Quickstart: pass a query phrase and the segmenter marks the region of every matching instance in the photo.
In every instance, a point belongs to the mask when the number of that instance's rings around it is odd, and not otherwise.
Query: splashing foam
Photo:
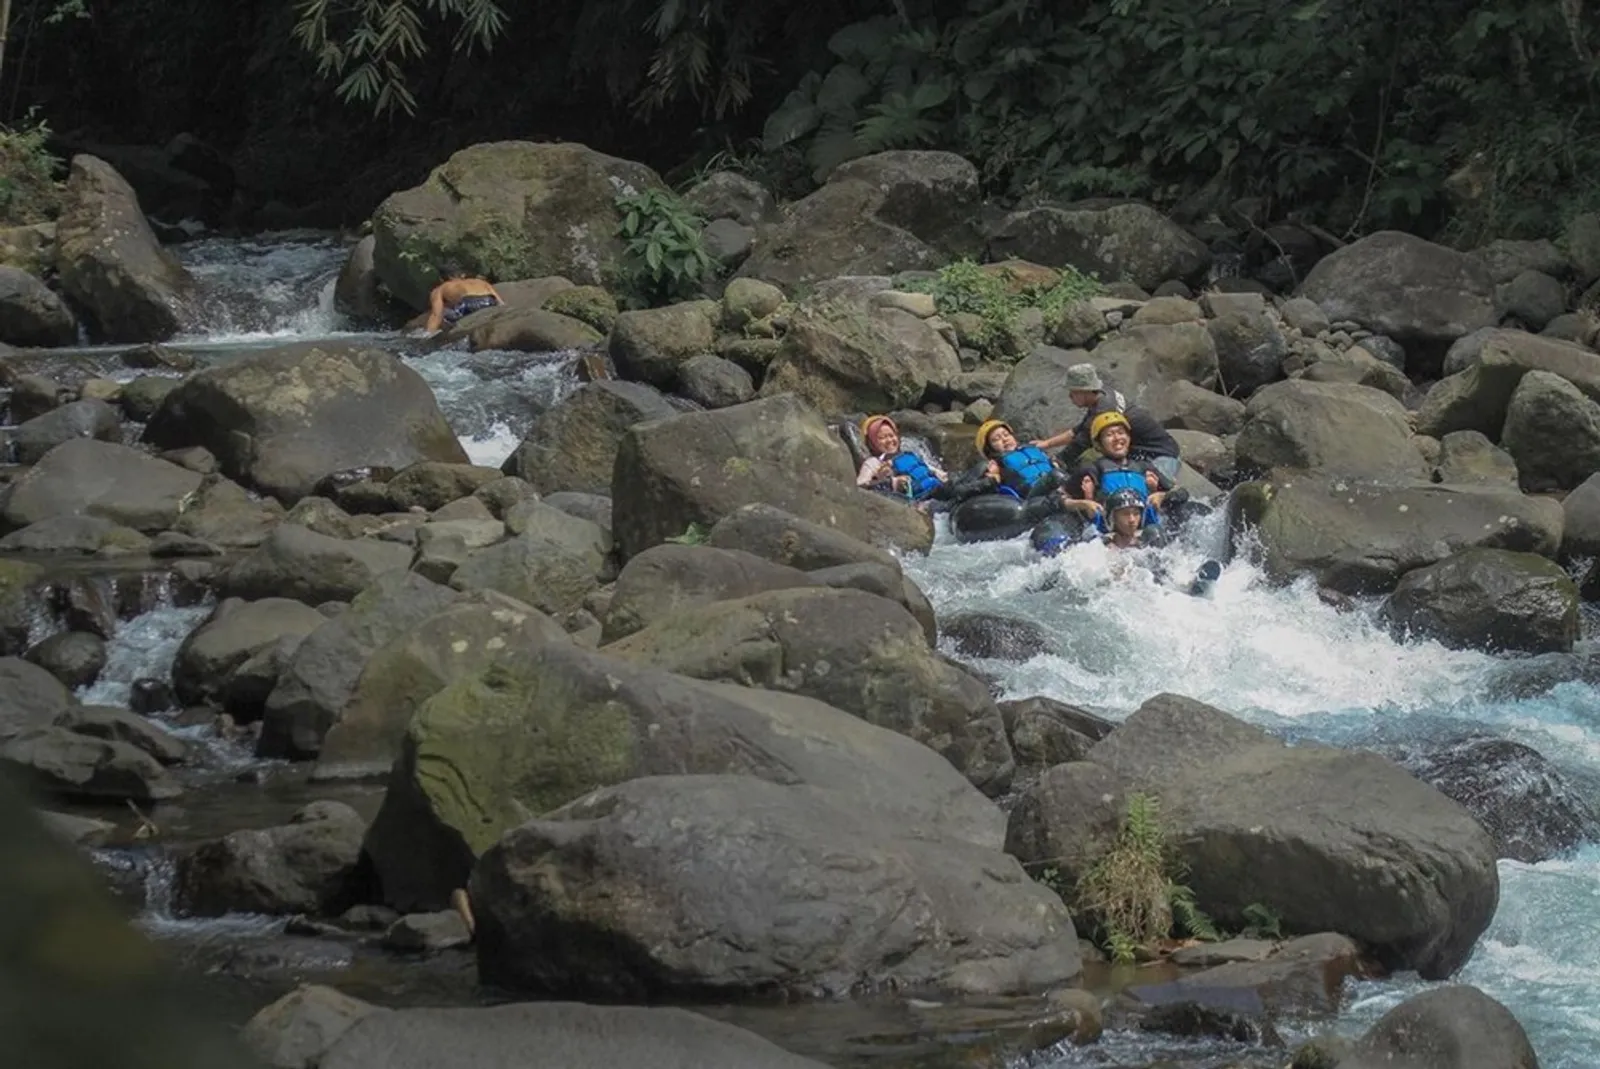
[[[1092,544],[1074,546],[1054,559],[1040,559],[1024,541],[960,546],[942,535],[928,558],[907,560],[906,571],[926,591],[941,616],[975,610],[1031,619],[1051,632],[1056,649],[1022,664],[984,662],[1014,696],[1044,694],[1120,717],[1161,691],[1178,692],[1263,723],[1349,710],[1414,710],[1452,702],[1469,696],[1496,662],[1483,653],[1448,650],[1434,642],[1397,643],[1376,620],[1374,605],[1343,614],[1323,603],[1309,579],[1278,588],[1244,558],[1227,565],[1210,598],[1191,597],[1179,586],[1159,583],[1147,564],[1156,564],[1186,582],[1207,555],[1199,548],[1214,531],[1197,531],[1193,540],[1133,555]]]

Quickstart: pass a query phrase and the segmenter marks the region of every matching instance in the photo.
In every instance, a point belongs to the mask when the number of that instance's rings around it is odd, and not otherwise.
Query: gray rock
[[[182,764],[189,758],[190,748],[186,741],[168,732],[156,723],[135,713],[113,707],[93,706],[71,706],[55,718],[54,725],[81,735],[127,744],[150,755],[163,765]]]
[[[201,476],[123,445],[81,438],[60,443],[15,482],[0,509],[0,525],[11,531],[55,516],[90,515],[145,532],[169,529],[200,487]]]
[[[729,360],[709,353],[690,358],[680,369],[680,389],[685,396],[707,408],[721,408],[753,400],[756,395],[753,379],[747,370]]]
[[[0,746],[0,766],[8,766],[46,794],[98,801],[129,802],[146,805],[178,797],[183,789],[153,757],[128,743],[94,738],[54,726],[24,731]]]
[[[1027,991],[1072,980],[1080,971],[1076,934],[1060,898],[1026,876],[1016,861],[992,849],[952,839],[918,838],[853,806],[851,795],[747,777],[675,775],[634,780],[595,792],[511,831],[483,856],[469,888],[477,917],[480,974],[487,983],[534,992],[581,992],[610,997],[638,997],[651,990],[715,992],[725,997],[767,991],[833,995],[888,985],[988,995]]]
[[[72,345],[78,340],[78,328],[75,317],[62,299],[31,274],[16,267],[0,265],[0,343],[23,347],[43,347]]]
[[[122,443],[122,431],[120,418],[116,410],[104,401],[91,399],[74,401],[55,408],[20,425],[9,433],[17,461],[24,464],[36,464],[49,451],[63,442],[75,439],[93,439],[104,442]]]
[[[1530,493],[1573,489],[1600,467],[1600,405],[1559,375],[1535,370],[1524,374],[1511,397],[1500,437],[1503,447],[1515,463],[1522,489]]]
[[[826,1069],[819,1063],[794,1055],[743,1029],[680,1009],[595,1006],[556,1002],[510,1004],[492,1008],[416,1009],[371,1015],[353,1025],[322,1059],[318,1069],[433,1069],[457,1063],[479,1069],[615,1069],[619,1066],[649,1066],[653,1069]]]
[[[255,601],[224,599],[207,619],[182,642],[175,656],[172,673],[175,694],[187,706],[219,700],[227,692],[233,673],[261,651],[290,639],[286,652],[325,623],[325,618],[313,607],[293,598],[270,597]]]
[[[404,953],[431,953],[468,945],[473,939],[461,914],[453,910],[407,915],[400,918],[385,932],[382,942],[385,948]]]
[[[1579,631],[1577,585],[1558,564],[1535,554],[1485,548],[1465,550],[1437,563],[1404,574],[1382,610],[1393,627],[1403,635],[1433,638],[1450,647],[1533,653],[1570,651]]]
[[[1567,311],[1568,299],[1565,286],[1558,280],[1538,271],[1526,270],[1496,290],[1496,299],[1505,315],[1517,321],[1526,329],[1537,332],[1543,330],[1547,324]]]
[[[276,527],[259,548],[224,573],[217,595],[252,600],[274,597],[295,599],[312,606],[329,601],[349,601],[383,575],[407,570],[413,554],[405,546],[368,539],[340,539],[318,534],[302,526],[287,523]]]
[[[192,916],[218,916],[231,912],[275,914],[337,915],[351,905],[358,890],[357,869],[366,822],[344,803],[319,800],[296,812],[287,825],[257,830],[238,831],[200,846],[179,859],[175,887],[181,911]]]
[[[1499,887],[1493,840],[1465,809],[1378,755],[1304,744],[1291,747],[1218,710],[1176,695],[1159,695],[1143,705],[1090,752],[1088,759],[1118,775],[1129,790],[1153,791],[1160,797],[1163,825],[1178,848],[1200,907],[1222,925],[1243,924],[1245,908],[1257,902],[1278,913],[1286,932],[1340,931],[1363,943],[1389,968],[1413,968],[1428,980],[1448,976],[1463,964],[1495,912]],[[1370,846],[1376,840],[1386,844],[1380,856]]]
[[[242,1031],[242,1039],[269,1069],[315,1069],[328,1050],[357,1022],[370,1014],[389,1012],[323,985],[302,985],[252,1016]]]
[[[696,606],[744,597],[765,591],[811,586],[815,580],[799,569],[774,563],[746,551],[667,543],[644,552],[629,561],[620,572],[604,620],[604,642],[612,642],[670,616]]]
[[[59,714],[77,702],[69,688],[44,669],[17,657],[2,657],[0,661],[0,742],[30,729],[50,726]]]
[[[75,631],[64,631],[48,637],[24,653],[25,659],[44,668],[70,689],[76,690],[94,682],[106,665],[106,641],[95,634]]]
[[[1538,1069],[1538,1058],[1522,1026],[1505,1007],[1473,986],[1451,985],[1435,988],[1410,997],[1381,1018],[1356,1043],[1349,1057],[1339,1062],[1339,1069],[1376,1069],[1402,1066],[1420,1069]]]
[[[606,380],[583,385],[541,415],[503,468],[506,474],[522,477],[542,494],[565,490],[609,494],[620,436],[625,429],[640,421],[668,418],[678,413],[658,390],[641,383]]]

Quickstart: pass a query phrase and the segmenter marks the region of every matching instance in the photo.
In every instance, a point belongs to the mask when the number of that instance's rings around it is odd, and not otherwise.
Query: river
[[[1273,588],[1243,555],[1229,565],[1210,600],[1193,599],[1137,575],[1111,576],[1115,562],[1098,547],[1078,547],[1051,561],[1039,561],[1019,543],[961,546],[942,535],[932,554],[905,564],[942,615],[966,608],[1025,617],[1049,629],[1055,648],[1022,664],[984,663],[1014,697],[1045,693],[1120,718],[1157,692],[1174,691],[1218,705],[1278,733],[1340,744],[1358,744],[1375,736],[1427,738],[1476,726],[1530,745],[1583,785],[1600,784],[1600,694],[1587,683],[1566,683],[1531,699],[1491,700],[1489,683],[1507,672],[1506,661],[1425,642],[1397,643],[1375,622],[1372,605],[1341,613],[1323,603],[1308,583]],[[1502,896],[1497,916],[1458,980],[1478,985],[1510,1007],[1527,1028],[1544,1069],[1589,1069],[1600,1046],[1600,847],[1539,865],[1501,861]],[[174,344],[216,356],[288,339],[353,336],[333,308],[332,289],[346,246],[327,234],[292,234],[190,242],[175,249],[204,287],[207,329]],[[474,462],[498,465],[530,420],[575,386],[565,357],[532,358],[519,353],[409,353],[401,335],[363,335],[402,354],[428,381]],[[253,917],[178,923],[163,910],[166,867],[159,852],[103,852],[107,869],[144,888],[146,928],[180,946],[208,971],[259,939],[276,939],[283,955],[282,924]],[[105,676],[85,698],[123,705],[133,679],[166,673],[178,643],[207,610],[166,601],[119,631]],[[469,997],[470,979],[461,961],[436,965],[408,981],[326,944],[308,939],[297,975],[349,975],[357,991],[389,992],[397,1002]],[[278,790],[232,783],[259,763],[202,727],[188,731],[209,746],[205,772],[232,806],[284,814],[305,795],[292,769],[270,769]],[[1422,984],[1413,976],[1355,985],[1339,1027],[1354,1034]],[[1102,1046],[1060,1055],[1054,1066],[1104,1065],[1119,1052],[1132,1057],[1146,1040],[1109,1035]],[[1163,552],[1197,561],[1199,550],[1181,546]],[[370,794],[349,799],[368,811],[377,801]],[[193,833],[212,822],[191,814]]]

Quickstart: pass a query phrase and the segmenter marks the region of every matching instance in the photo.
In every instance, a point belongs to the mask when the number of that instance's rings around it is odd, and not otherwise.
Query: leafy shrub
[[[628,304],[641,308],[693,298],[716,273],[716,265],[704,246],[702,234],[703,223],[674,193],[659,189],[618,196],[616,203],[622,217],[617,234],[626,242],[619,287]]]
[[[1150,796],[1136,792],[1128,798],[1124,820],[1112,847],[1080,878],[1074,892],[1077,914],[1089,922],[1105,949],[1117,963],[1130,963],[1177,928],[1196,938],[1214,941],[1220,934],[1195,902],[1192,890],[1179,882],[1185,874],[1160,827],[1158,802]]]
[[[45,149],[51,133],[45,121],[35,119],[31,113],[21,125],[8,127],[0,126],[0,225],[27,225],[50,220],[59,212],[62,186],[58,176],[62,168],[62,163]]]
[[[1059,282],[1044,288],[1025,285],[999,265],[980,265],[967,258],[943,267],[933,278],[907,281],[905,289],[929,293],[942,316],[965,315],[976,317],[980,325],[971,340],[984,354],[997,359],[1019,359],[1029,347],[1019,336],[1019,317],[1026,308],[1039,308],[1047,330],[1058,324],[1068,303],[1105,292],[1097,279],[1070,267],[1059,269]]]

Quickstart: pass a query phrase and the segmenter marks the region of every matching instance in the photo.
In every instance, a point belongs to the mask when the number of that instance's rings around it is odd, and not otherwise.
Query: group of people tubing
[[[1077,426],[1050,437],[1023,443],[1005,420],[989,419],[978,428],[975,442],[984,459],[972,468],[953,477],[917,453],[904,447],[896,422],[886,415],[870,415],[859,425],[868,454],[858,470],[857,484],[863,488],[909,499],[923,509],[960,509],[1001,496],[1008,500],[1006,522],[997,521],[996,532],[1001,537],[1031,528],[1034,548],[1052,556],[1073,541],[1098,538],[1112,548],[1123,549],[1161,545],[1172,522],[1191,501],[1186,490],[1175,486],[1181,465],[1177,442],[1148,411],[1129,403],[1121,393],[1106,389],[1096,369],[1086,362],[1068,368],[1065,381],[1072,402],[1085,412]],[[1068,472],[1046,451],[1056,449],[1069,462],[1093,448],[1093,458]]]

